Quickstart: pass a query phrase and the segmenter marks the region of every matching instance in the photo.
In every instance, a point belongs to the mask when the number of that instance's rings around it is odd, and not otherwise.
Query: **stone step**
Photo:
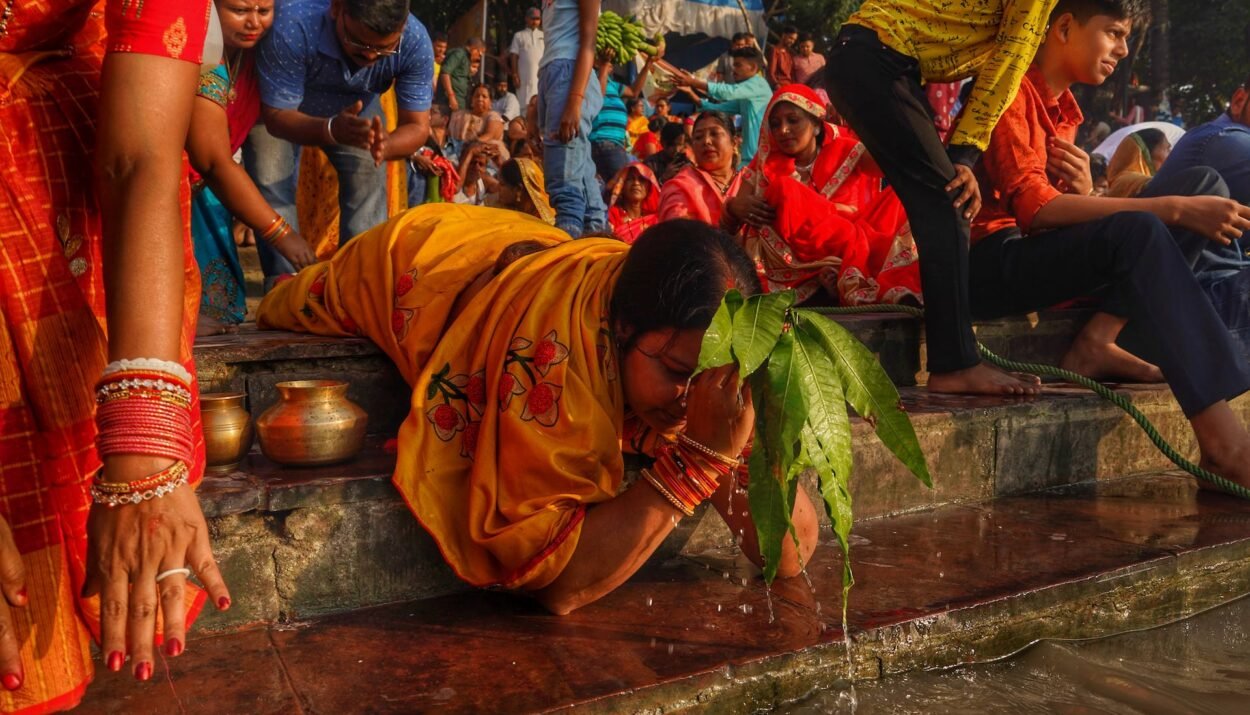
[[[476,592],[421,599],[309,621],[303,620],[227,635],[192,638],[185,656],[156,663],[157,673],[148,683],[100,670],[88,693],[82,712],[185,713],[371,712],[507,713],[561,710],[592,713],[689,711],[743,713],[766,710],[847,679],[863,681],[920,668],[1002,658],[1041,638],[1083,638],[1160,625],[1250,593],[1250,503],[1198,491],[1190,478],[1166,474],[1100,482],[859,522],[852,533],[852,554],[857,582],[848,603],[849,640],[844,638],[840,608],[840,556],[835,546],[823,545],[808,569],[811,587],[801,578],[778,582],[767,592],[753,567],[723,549],[656,561],[609,596],[566,617],[549,616],[525,599],[500,592]]]
[[[369,431],[376,434],[394,434],[407,412],[409,390],[388,358],[368,340],[357,338],[330,338],[279,331],[259,331],[250,323],[234,334],[200,338],[194,347],[199,377],[204,392],[236,391],[249,393],[249,408],[256,417],[276,401],[275,383],[286,380],[317,379],[340,379],[350,382],[349,397],[363,407],[370,416]],[[977,337],[995,352],[1015,360],[1056,364],[1087,315],[1080,311],[1052,311],[1044,314],[977,323]],[[845,316],[836,318],[877,354],[888,374],[899,385],[923,384],[928,376],[923,370],[925,349],[920,321],[900,314]]]
[[[201,627],[211,631],[288,621],[394,601],[430,597],[463,589],[389,482],[396,459],[386,448],[386,436],[372,436],[364,453],[347,465],[307,469],[282,468],[267,461],[256,448],[235,474],[207,477],[200,493],[213,535],[215,551],[235,592],[235,606],[226,614],[207,614]],[[926,490],[885,450],[866,423],[855,420],[853,492],[857,520],[864,521],[942,505],[969,503],[1051,487],[1170,468],[1137,427],[1112,406],[1076,388],[1050,384],[1039,399],[936,397],[918,388],[902,388],[903,402],[913,419],[936,486]],[[1188,426],[1166,388],[1128,387],[1122,389],[1184,453],[1195,453]],[[727,547],[733,539],[719,517],[686,519],[661,549],[665,555]],[[819,498],[813,481],[805,483],[814,500]],[[1245,417],[1250,399],[1235,403]]]

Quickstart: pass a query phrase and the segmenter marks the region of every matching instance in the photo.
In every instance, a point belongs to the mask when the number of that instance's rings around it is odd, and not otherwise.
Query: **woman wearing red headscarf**
[[[800,300],[806,300],[822,288],[841,305],[921,302],[917,255],[904,211],[892,189],[881,189],[881,175],[858,139],[848,129],[825,122],[826,108],[812,89],[802,85],[786,85],[776,91],[766,111],[759,151],[744,173],[742,189],[726,206],[730,218],[741,225],[740,236],[767,290],[795,289]]]
[[[661,187],[653,172],[645,164],[633,163],[622,169],[613,182],[613,186],[608,216],[610,225],[615,235],[627,243],[632,244],[644,230],[658,223]]]

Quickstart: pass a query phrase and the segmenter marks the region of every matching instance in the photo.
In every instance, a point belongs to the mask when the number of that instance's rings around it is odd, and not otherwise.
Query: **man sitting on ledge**
[[[1250,487],[1250,436],[1226,402],[1250,388],[1250,379],[1225,326],[1200,289],[1168,225],[1180,227],[1178,234],[1202,236],[1225,244],[1250,227],[1250,209],[1221,196],[1201,196],[1119,199],[1092,196],[1088,157],[1072,143],[1082,116],[1069,87],[1076,82],[1101,84],[1127,54],[1126,40],[1132,27],[1126,0],[1060,0],[1051,16],[1047,35],[1015,98],[996,126],[979,170],[979,182],[986,192],[985,207],[973,223],[970,259],[972,312],[978,319],[1027,312],[1105,290],[1106,300],[1072,346],[1062,366],[1093,378],[1124,377],[1137,381],[1166,380],[1193,426],[1206,468]],[[1212,170],[1199,168],[1175,177],[1178,193],[1227,193],[1227,187]],[[1115,344],[1126,325],[1149,363]]]

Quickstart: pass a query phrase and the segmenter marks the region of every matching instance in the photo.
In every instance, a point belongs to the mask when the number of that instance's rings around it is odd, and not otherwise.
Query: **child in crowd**
[[[575,237],[603,230],[606,224],[606,211],[596,178],[589,137],[593,120],[603,105],[603,93],[597,77],[592,72],[595,61],[595,42],[600,6],[599,0],[544,0],[542,24],[545,29],[545,49],[539,69],[538,122],[544,143],[544,167],[547,191],[556,215],[556,226]]]
[[[1211,193],[1227,195],[1227,187],[1214,171],[1202,166],[1179,174],[1165,185],[1154,182],[1145,193],[1152,198],[1122,199],[1093,196],[1088,156],[1073,143],[1083,116],[1069,87],[1075,83],[1101,85],[1125,56],[1132,23],[1127,0],[1059,0],[1037,59],[996,125],[978,171],[987,202],[971,229],[971,313],[984,319],[1040,309],[1070,298],[1102,291],[1106,298],[1062,360],[1063,367],[1096,379],[1123,377],[1136,381],[1167,381],[1193,427],[1206,469],[1250,487],[1250,437],[1227,402],[1250,388],[1250,376],[1223,322],[1203,293],[1178,245],[1202,247],[1206,240],[1225,245],[1250,228],[1250,209]],[[1156,366],[1116,345],[1124,328],[1129,343]]]
[[[839,114],[860,138],[901,201],[910,220],[921,259],[930,392],[1033,395],[1041,389],[1036,378],[1013,375],[980,362],[969,307],[968,262],[969,220],[979,211],[980,197],[972,170],[1002,112],[1010,102],[1041,41],[1054,0],[966,0],[957,4],[940,0],[866,0],[843,27],[827,60],[826,85]],[[921,82],[951,82],[975,76],[975,83],[947,148],[925,103]]]

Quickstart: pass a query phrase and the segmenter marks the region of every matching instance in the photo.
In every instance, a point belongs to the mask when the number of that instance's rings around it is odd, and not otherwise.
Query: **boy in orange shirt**
[[[1120,199],[1093,196],[1088,156],[1072,143],[1083,116],[1069,88],[1074,83],[1102,84],[1128,52],[1126,42],[1132,23],[1126,0],[1060,0],[1050,18],[1046,38],[1012,103],[1002,113],[977,172],[986,203],[973,225],[970,262],[972,314],[980,319],[1027,312],[1105,290],[1106,300],[1072,345],[1062,366],[1093,378],[1126,377],[1136,381],[1167,381],[1194,428],[1205,468],[1250,487],[1250,436],[1226,402],[1250,388],[1250,379],[1226,328],[1191,273],[1189,257],[1181,253],[1172,231],[1189,231],[1225,244],[1250,227],[1250,210],[1227,198],[1227,188],[1215,172],[1201,167],[1181,174],[1171,186],[1151,185],[1148,198]],[[1132,342],[1155,366],[1116,345],[1126,324],[1132,333]]]

